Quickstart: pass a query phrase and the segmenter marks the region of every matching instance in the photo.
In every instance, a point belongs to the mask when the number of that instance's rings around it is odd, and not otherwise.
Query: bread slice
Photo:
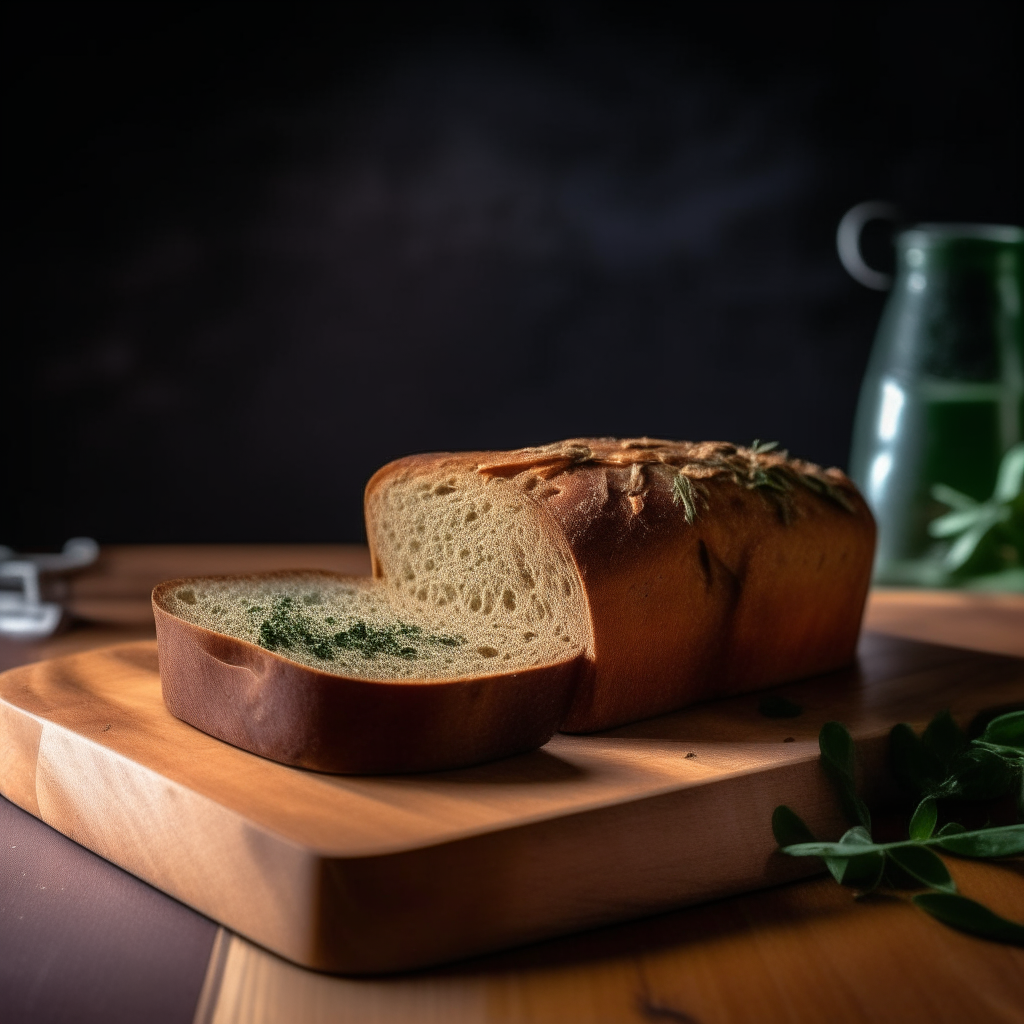
[[[327,772],[380,773],[423,771],[462,766],[537,748],[550,738],[567,711],[587,642],[585,604],[576,569],[559,537],[545,533],[528,502],[509,509],[433,484],[414,495],[415,521],[400,527],[410,532],[402,541],[409,550],[451,548],[451,559],[421,560],[423,579],[433,571],[434,595],[429,603],[396,581],[353,578],[313,571],[168,581],[153,593],[164,701],[175,716],[232,744],[282,762]]]
[[[748,690],[840,667],[852,661],[871,570],[875,527],[865,504],[846,477],[764,447],[585,438],[512,452],[445,453],[404,458],[379,470],[367,485],[365,504],[374,578],[354,579],[314,571],[170,582],[153,591],[165,701],[174,715],[214,735],[275,760],[331,772],[406,772],[464,765],[540,746],[557,729],[583,733],[670,711],[698,700]]]

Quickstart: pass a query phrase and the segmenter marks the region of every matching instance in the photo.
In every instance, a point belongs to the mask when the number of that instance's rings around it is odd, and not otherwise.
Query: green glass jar
[[[874,577],[877,583],[912,585],[947,585],[955,581],[948,556],[953,542],[934,526],[955,505],[991,502],[1002,459],[1024,436],[1024,326],[1021,319],[1024,290],[1024,230],[1008,226],[924,224],[897,234],[897,274],[880,324],[862,388],[856,418],[850,468],[880,525]]]

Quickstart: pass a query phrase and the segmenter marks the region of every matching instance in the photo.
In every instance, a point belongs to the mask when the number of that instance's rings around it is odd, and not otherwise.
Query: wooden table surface
[[[1024,1022],[1024,950],[988,943],[944,928],[901,899],[877,897],[859,901],[829,879],[817,878],[410,975],[369,979],[331,977],[301,969],[220,928],[215,933],[192,1015],[170,1017],[165,998],[162,1019],[224,1024],[228,1022],[486,1022],[491,1023],[685,1021],[713,1024],[720,1022]],[[72,582],[71,604],[94,619],[42,644],[22,645],[0,640],[0,668],[154,634],[145,614],[146,592],[157,580],[173,576],[318,564],[352,572],[367,571],[362,548],[316,547],[107,548],[99,566]],[[872,594],[866,618],[867,628],[913,638],[1024,657],[1024,596],[879,590]],[[1024,922],[1024,863],[980,864],[950,858],[948,864],[962,892]],[[116,1020],[119,993],[127,981],[109,968],[102,990],[110,1011],[94,1019]],[[11,927],[0,898],[0,930]],[[54,983],[62,965],[47,966]],[[77,1019],[93,1020],[84,1008]],[[108,928],[130,927],[110,920]]]

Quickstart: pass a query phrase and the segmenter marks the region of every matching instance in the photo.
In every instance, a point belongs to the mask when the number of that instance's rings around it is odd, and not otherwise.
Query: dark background
[[[431,449],[513,447],[587,434],[774,440],[813,460],[845,466],[859,381],[884,298],[850,281],[834,256],[834,228],[845,209],[864,198],[892,199],[914,219],[1022,223],[1020,5],[970,4],[901,3],[783,7],[514,4],[328,6],[24,7],[7,18],[7,283],[3,399],[5,430],[0,542],[25,550],[57,546],[76,533],[111,542],[362,540],[361,488],[377,465],[406,453]],[[887,256],[882,236],[868,240],[878,262]]]

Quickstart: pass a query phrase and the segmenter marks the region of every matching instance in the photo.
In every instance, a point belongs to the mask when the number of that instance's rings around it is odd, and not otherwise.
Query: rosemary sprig
[[[773,465],[766,465],[760,457],[773,451],[779,459],[788,459],[788,450],[778,450],[778,442],[764,442],[754,439],[746,455],[738,451],[709,460],[708,464],[726,471],[736,484],[750,490],[759,490],[773,503],[783,523],[788,525],[792,521],[794,509],[792,497],[795,486],[801,485],[819,497],[833,503],[849,513],[855,513],[855,507],[841,489],[819,475],[802,471],[788,462],[777,462]]]
[[[946,711],[936,716],[920,738],[906,725],[897,725],[890,734],[890,757],[898,780],[920,797],[910,821],[907,840],[875,844],[870,834],[870,815],[853,788],[854,748],[851,735],[839,722],[825,723],[818,736],[822,762],[836,786],[846,814],[853,826],[836,842],[818,842],[802,819],[789,807],[781,804],[772,815],[772,830],[782,852],[790,856],[820,856],[837,882],[867,893],[883,885],[889,889],[920,888],[929,890],[911,897],[915,905],[946,925],[995,941],[1024,947],[1024,927],[959,894],[946,866],[933,850],[976,859],[991,859],[1024,855],[1024,823],[969,830],[952,821],[935,830],[939,819],[938,799],[951,795],[964,799],[995,799],[1015,787],[1020,814],[1024,817],[1024,711],[1007,713],[989,722],[981,737],[969,742]]]
[[[781,494],[789,494],[792,489],[792,486],[783,467],[771,467],[766,469],[758,467],[754,469],[745,483],[748,489],[761,488],[766,488]]]
[[[677,472],[673,480],[673,503],[683,505],[684,517],[687,523],[692,525],[697,516],[696,494],[693,482],[681,472]]]
[[[783,524],[788,525],[793,519],[793,508],[790,494],[792,487],[786,465],[764,466],[758,460],[758,456],[774,450],[778,447],[778,442],[765,442],[755,439],[750,446],[750,456],[747,461],[745,474],[739,466],[734,474],[735,481],[749,490],[761,489],[767,498],[773,503]],[[778,453],[784,458],[789,454],[783,451]]]

